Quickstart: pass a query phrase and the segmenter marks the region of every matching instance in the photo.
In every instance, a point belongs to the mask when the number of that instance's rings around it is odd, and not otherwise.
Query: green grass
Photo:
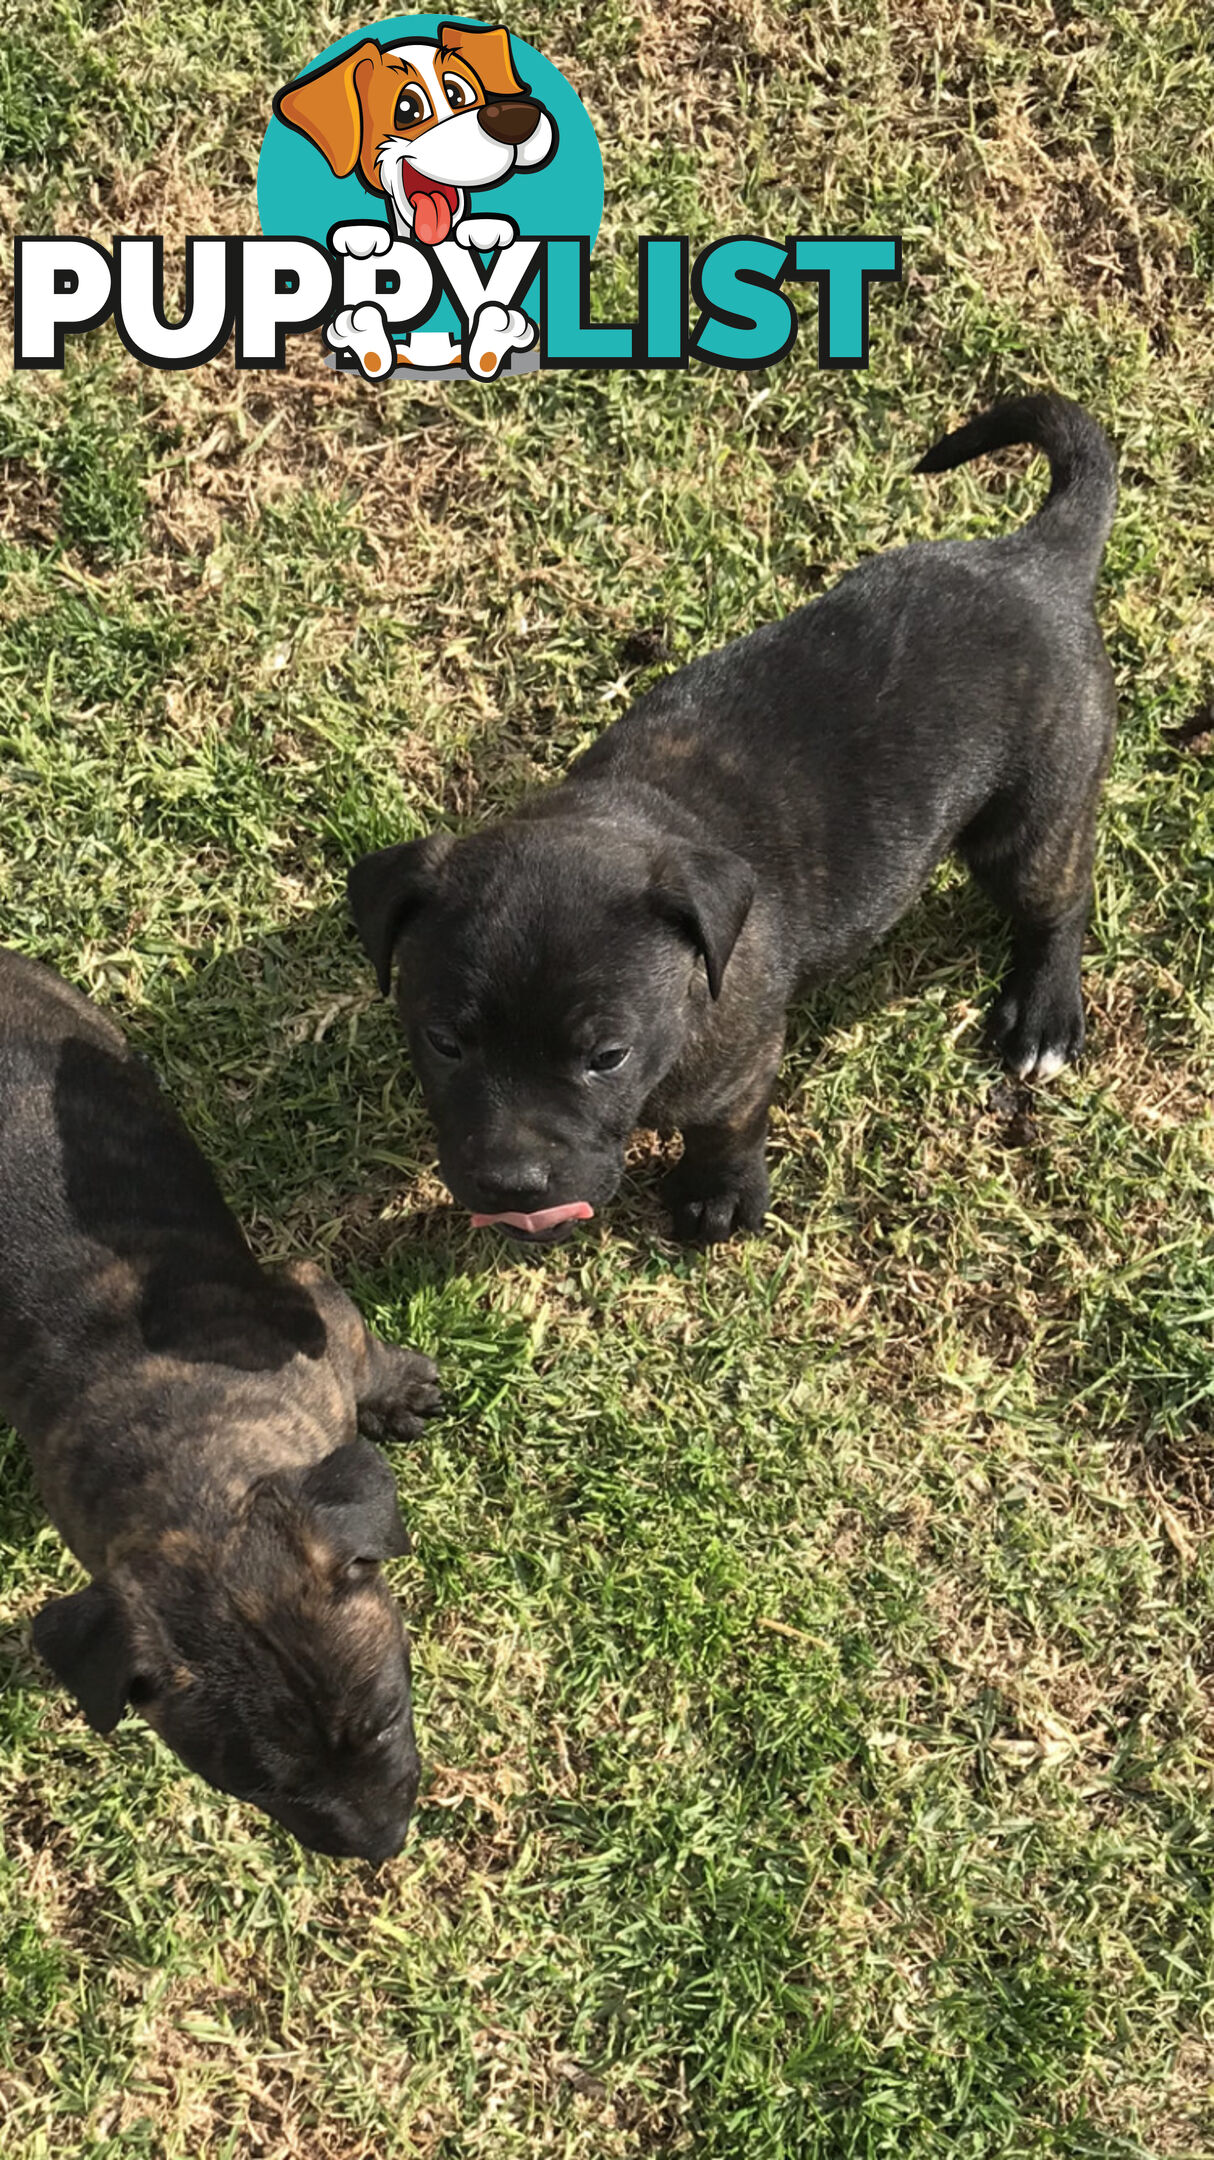
[[[401,1570],[428,1783],[408,1852],[379,1877],[314,1858],[187,1776],[134,1719],[109,1743],[90,1735],[32,1658],[29,1615],[76,1574],[40,1513],[18,1443],[1,1444],[0,2129],[6,2160],[83,2155],[626,2159],[660,2151],[708,2160],[1205,2160],[1214,2147],[1212,1611],[1214,1506],[1214,1195],[1210,1155],[1212,758],[1171,738],[1210,690],[1212,42],[1196,6],[869,0],[855,6],[613,4],[535,7],[515,24],[567,69],[601,127],[609,207],[594,277],[603,314],[629,304],[634,231],[904,231],[906,284],[874,293],[870,372],[818,374],[813,328],[771,376],[569,375],[376,394],[328,375],[308,340],[285,376],[140,372],[102,330],[53,375],[0,383],[0,935],[102,997],[159,1065],[261,1251],[325,1259],[384,1333],[440,1354],[451,1407],[398,1467],[416,1550]],[[648,1147],[604,1224],[540,1258],[474,1238],[437,1184],[428,1125],[340,906],[344,863],[363,847],[493,812],[566,763],[652,675],[797,602],[864,553],[917,536],[1004,530],[1040,499],[1044,477],[1019,454],[928,486],[909,467],[941,428],[997,393],[1048,382],[1091,403],[1119,441],[1124,491],[1099,598],[1122,697],[1087,968],[1091,1046],[1084,1068],[1031,1102],[983,1064],[979,1014],[1004,957],[998,924],[951,870],[869,962],[798,1015],[773,1127],[774,1221],[764,1241],[692,1258],[666,1243]],[[271,92],[353,17],[281,6],[17,0],[0,63],[0,196],[8,229],[248,231],[253,163]]]

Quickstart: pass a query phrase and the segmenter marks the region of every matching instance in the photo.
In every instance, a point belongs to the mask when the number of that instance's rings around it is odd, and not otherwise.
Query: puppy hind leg
[[[426,1420],[441,1409],[437,1367],[421,1353],[384,1343],[370,1332],[352,1299],[312,1261],[292,1262],[274,1272],[307,1293],[323,1325],[327,1353],[348,1401],[353,1397],[358,1429],[372,1440],[413,1440],[419,1436]]]
[[[427,1420],[437,1414],[442,1406],[437,1367],[424,1354],[384,1343],[367,1331],[364,1357],[356,1378],[358,1428],[368,1437],[382,1441],[411,1441],[419,1437]]]
[[[1091,904],[1095,803],[1082,809],[1078,822],[1062,822],[1039,836],[1017,820],[1010,832],[986,831],[962,850],[976,880],[1012,922],[1012,964],[993,1006],[988,1025],[991,1041],[1007,1068],[1024,1081],[1044,1082],[1079,1057],[1085,1040],[1081,974],[1082,947]]]

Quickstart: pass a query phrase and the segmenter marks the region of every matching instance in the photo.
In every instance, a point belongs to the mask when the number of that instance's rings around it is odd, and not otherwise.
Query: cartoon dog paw
[[[360,259],[364,259],[389,252],[393,244],[393,236],[387,224],[367,221],[358,221],[336,226],[329,235],[329,245],[334,252]]]
[[[393,372],[396,362],[396,350],[383,309],[370,300],[355,307],[342,309],[325,328],[326,341],[336,350],[346,349],[353,352],[364,379],[381,383]]]
[[[494,251],[511,245],[518,237],[518,226],[511,220],[504,217],[485,216],[468,218],[458,225],[453,236],[457,243],[466,250]]]
[[[534,343],[537,335],[536,325],[520,310],[508,309],[499,303],[486,302],[477,312],[473,322],[466,364],[473,376],[491,381],[501,370],[512,350],[528,350]]]

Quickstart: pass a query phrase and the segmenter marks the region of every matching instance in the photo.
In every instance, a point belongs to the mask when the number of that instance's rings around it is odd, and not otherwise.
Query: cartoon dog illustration
[[[354,222],[334,228],[329,244],[339,253],[362,259],[387,253],[397,239],[436,249],[449,238],[466,249],[498,250],[518,239],[518,227],[506,217],[468,215],[469,192],[494,187],[516,170],[534,171],[550,161],[557,147],[556,125],[516,73],[507,30],[445,22],[435,40],[416,39],[384,48],[369,38],[279,91],[272,102],[276,116],[315,145],[339,179],[357,171],[365,190],[386,200],[390,223]],[[465,355],[447,332],[417,332],[401,347],[394,345],[385,311],[373,300],[343,309],[325,331],[331,345],[353,349],[365,376],[381,380],[398,361],[416,366],[459,367]],[[535,343],[536,327],[522,311],[487,300],[470,323],[468,370],[485,380],[497,375],[513,350],[527,350]]]

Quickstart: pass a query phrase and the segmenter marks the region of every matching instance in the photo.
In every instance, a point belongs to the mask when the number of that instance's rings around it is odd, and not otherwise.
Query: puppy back
[[[130,1371],[149,1354],[257,1367],[287,1357],[287,1346],[249,1346],[250,1331],[278,1333],[270,1290],[201,1153],[154,1077],[107,1016],[46,967],[0,951],[0,1411],[31,1443],[107,1372]]]

